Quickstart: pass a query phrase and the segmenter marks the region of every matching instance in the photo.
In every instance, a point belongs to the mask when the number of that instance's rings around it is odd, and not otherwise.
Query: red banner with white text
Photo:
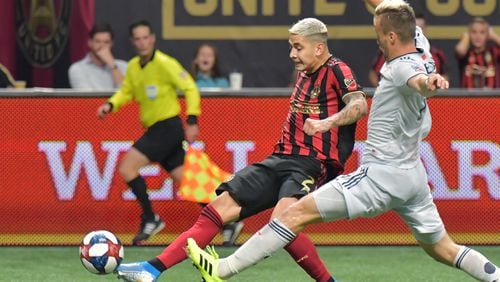
[[[96,110],[104,98],[0,98],[2,125],[0,129],[0,182],[2,186],[0,201],[0,245],[77,244],[85,233],[99,229],[106,229],[116,233],[127,244],[138,229],[140,209],[133,196],[117,173],[117,166],[122,155],[142,133],[136,106],[130,105],[103,120],[97,120]],[[499,98],[463,98],[435,97],[429,102],[433,116],[433,129],[421,148],[422,158],[427,168],[434,197],[447,229],[454,239],[464,244],[500,244],[500,127],[492,115],[498,116]],[[279,134],[288,106],[288,97],[203,97],[202,104],[200,146],[221,169],[234,172],[251,163],[259,161],[270,154]],[[393,212],[371,219],[362,219],[310,226],[306,231],[316,244],[415,244],[414,240],[402,222]],[[141,173],[147,181],[154,207],[166,222],[166,228],[150,242],[155,245],[168,244],[195,221],[201,208],[198,204],[176,199],[177,186],[157,164],[142,168]],[[366,133],[366,118],[359,123],[355,151],[347,165],[347,172],[354,170],[358,164]],[[270,214],[269,211],[245,220],[246,225],[238,242],[243,242],[267,221]]]

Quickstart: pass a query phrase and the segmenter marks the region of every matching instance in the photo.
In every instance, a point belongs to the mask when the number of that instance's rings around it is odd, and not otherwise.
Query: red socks
[[[332,277],[321,259],[318,254],[316,249],[314,245],[307,236],[302,233],[299,233],[294,240],[287,245],[285,249],[304,270],[316,281],[320,282],[331,281]]]
[[[223,223],[221,217],[214,208],[210,206],[206,206],[201,212],[200,216],[192,227],[183,233],[168,246],[163,251],[157,258],[167,269],[187,258],[185,249],[187,238],[194,238],[198,245],[202,248],[206,247],[219,232],[223,228]],[[319,282],[331,281],[332,277],[318,254],[314,245],[307,236],[300,232],[293,241],[284,248],[304,270],[314,279]]]
[[[157,257],[167,269],[176,264],[181,262],[187,258],[185,248],[188,238],[194,238],[197,243],[201,248],[205,248],[220,231],[223,227],[223,223],[221,218],[217,211],[212,206],[208,205],[202,209],[201,213],[197,220],[191,228],[184,232],[167,247]]]

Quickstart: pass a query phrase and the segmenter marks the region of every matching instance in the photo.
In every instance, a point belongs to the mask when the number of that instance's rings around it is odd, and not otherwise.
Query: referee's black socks
[[[143,219],[150,220],[154,220],[154,214],[153,212],[151,203],[148,196],[146,183],[143,177],[139,175],[140,176],[138,176],[127,183],[130,188],[135,195],[140,204],[142,208],[143,214],[142,212],[143,218]]]

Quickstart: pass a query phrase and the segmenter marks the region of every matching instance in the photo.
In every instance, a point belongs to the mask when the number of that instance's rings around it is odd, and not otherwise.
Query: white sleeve
[[[432,73],[436,72],[436,69],[435,62],[430,51],[430,43],[423,33],[423,32],[420,27],[416,26],[415,41],[415,45],[417,50],[422,54],[423,54],[423,58],[425,62],[426,72],[428,73]]]
[[[123,60],[115,60],[118,67],[122,73],[124,75],[125,75],[127,67],[127,62]]]
[[[422,61],[418,61],[412,58],[404,58],[397,62],[397,63],[392,74],[395,85],[399,87],[402,86],[406,86],[409,79],[419,74],[426,74],[425,66]]]
[[[416,28],[415,37],[415,45],[417,49],[420,53],[430,54],[430,44],[428,40],[423,33],[423,32],[420,27],[417,26]]]
[[[68,75],[70,87],[74,89],[84,89],[89,88],[89,87],[86,82],[87,82],[85,73],[82,70],[78,65],[79,64],[75,63],[70,66],[70,67],[68,71]]]

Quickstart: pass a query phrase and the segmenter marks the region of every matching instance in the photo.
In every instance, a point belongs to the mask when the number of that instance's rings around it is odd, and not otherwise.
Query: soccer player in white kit
[[[208,253],[198,248],[194,240],[188,240],[188,254],[200,271],[205,281],[221,281],[232,276],[253,265],[289,243],[310,223],[375,216],[390,210],[397,212],[411,230],[419,244],[433,259],[450,266],[455,266],[480,281],[500,281],[500,269],[477,251],[454,243],[447,233],[432,198],[425,169],[419,157],[419,145],[430,129],[431,120],[426,98],[435,95],[438,89],[446,89],[450,85],[442,76],[433,72],[431,59],[427,57],[430,50],[417,50],[416,46],[428,48],[427,41],[422,33],[415,33],[415,16],[412,8],[404,0],[385,0],[375,9],[374,24],[378,43],[386,58],[386,62],[381,70],[381,79],[373,97],[368,123],[368,135],[361,165],[355,172],[338,177],[289,207],[254,235],[234,253],[226,258],[220,260],[212,249]],[[308,135],[318,134],[329,129],[317,122],[316,127],[303,128]]]

